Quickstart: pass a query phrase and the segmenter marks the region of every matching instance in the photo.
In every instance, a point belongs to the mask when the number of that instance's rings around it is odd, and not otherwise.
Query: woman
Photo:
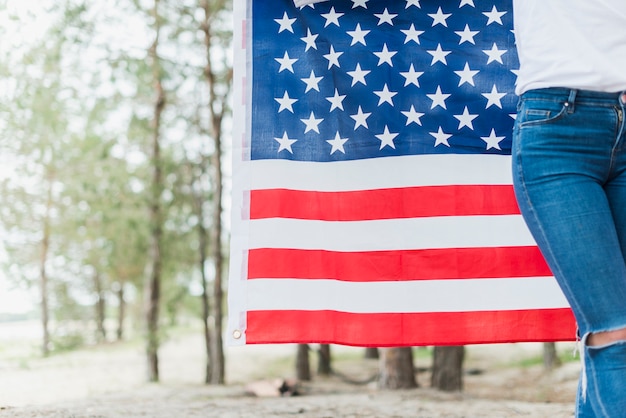
[[[582,344],[581,354],[583,366],[577,400],[577,417],[626,417],[626,133],[624,118],[626,107],[626,3],[622,0],[514,0],[515,34],[521,66],[516,91],[520,98],[513,139],[513,172],[515,191],[523,216],[574,311]]]

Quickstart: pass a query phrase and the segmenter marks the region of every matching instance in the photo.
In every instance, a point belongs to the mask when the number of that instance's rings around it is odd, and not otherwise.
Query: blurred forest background
[[[25,290],[37,296],[42,355],[90,344],[123,339],[127,332],[139,333],[146,341],[148,380],[158,381],[158,350],[163,334],[162,326],[173,325],[181,318],[192,317],[204,322],[207,349],[214,361],[207,363],[207,382],[220,383],[224,378],[221,342],[222,288],[227,240],[222,227],[224,177],[222,148],[231,120],[230,108],[232,16],[230,0],[191,0],[21,1],[1,0],[0,5],[0,254],[3,287]]]

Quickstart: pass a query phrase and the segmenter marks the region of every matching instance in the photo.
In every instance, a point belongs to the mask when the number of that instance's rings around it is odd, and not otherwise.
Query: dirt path
[[[169,340],[161,350],[161,384],[145,384],[143,351],[140,345],[113,345],[59,355],[46,359],[12,359],[0,350],[0,417],[92,418],[150,417],[157,418],[190,417],[348,417],[384,418],[399,417],[440,418],[506,417],[559,418],[572,416],[574,395],[579,367],[574,361],[549,374],[544,373],[540,366],[520,367],[511,364],[540,353],[540,345],[469,346],[466,367],[483,372],[465,377],[466,388],[463,394],[445,394],[428,389],[428,372],[421,372],[418,377],[421,388],[405,391],[380,391],[372,384],[359,386],[348,384],[336,377],[324,378],[316,377],[313,382],[302,386],[303,396],[276,398],[257,398],[246,395],[245,384],[260,379],[292,377],[295,346],[262,346],[227,348],[227,376],[230,383],[224,387],[209,387],[202,385],[204,359],[201,336],[197,335],[183,335]],[[377,361],[361,359],[362,349],[333,346],[334,368],[359,380],[376,373]],[[417,357],[418,366],[428,367],[429,359]]]

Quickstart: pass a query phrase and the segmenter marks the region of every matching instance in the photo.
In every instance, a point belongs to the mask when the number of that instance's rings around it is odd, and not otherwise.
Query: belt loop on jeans
[[[569,96],[565,105],[569,109],[566,111],[570,114],[574,112],[575,108],[575,102],[577,93],[577,89],[571,89],[569,95]]]

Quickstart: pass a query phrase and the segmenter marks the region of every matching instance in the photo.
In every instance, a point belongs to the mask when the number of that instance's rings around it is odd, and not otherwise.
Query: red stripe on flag
[[[251,190],[250,219],[259,219],[280,217],[285,218],[334,221],[346,221],[443,216],[494,215],[520,214],[511,185],[452,185],[354,191],[332,192],[304,191],[280,189]]]
[[[575,340],[576,325],[570,309],[548,309],[546,310],[469,312],[455,313],[386,313],[358,314],[332,311],[252,311],[247,314],[246,343],[251,344],[292,343],[327,343],[360,346],[387,347],[403,346],[458,345],[489,343],[568,341]]]
[[[379,281],[450,279],[471,278],[538,277],[552,275],[538,248],[534,247],[465,248],[393,251],[355,252],[338,252],[319,250],[273,249],[254,249],[249,251],[248,278],[288,278],[331,279],[360,282]]]

